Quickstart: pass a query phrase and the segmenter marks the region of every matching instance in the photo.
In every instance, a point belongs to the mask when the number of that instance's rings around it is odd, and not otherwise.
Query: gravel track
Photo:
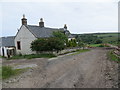
[[[61,56],[57,58],[51,59],[38,59],[18,61],[8,61],[3,62],[5,65],[10,64],[8,65],[20,64],[18,63],[23,64],[25,63],[30,64],[32,63],[37,64],[37,67],[31,69],[24,73],[19,76],[16,76],[15,78],[19,78],[16,82],[14,79],[14,78],[8,79],[10,80],[14,80],[13,82],[11,83],[7,82],[8,80],[7,80],[3,81],[3,88],[117,88],[118,86],[118,64],[119,63],[108,60],[107,55],[108,50],[104,48],[97,48],[95,49],[90,50],[92,51],[82,53],[75,55],[67,55]]]

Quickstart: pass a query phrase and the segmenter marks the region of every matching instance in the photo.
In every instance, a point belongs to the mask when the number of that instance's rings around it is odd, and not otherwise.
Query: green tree
[[[77,42],[74,38],[72,41],[73,43],[73,47],[76,47],[77,46]]]
[[[46,43],[46,39],[42,38],[34,40],[31,44],[31,47],[30,47],[32,51],[36,51],[38,53],[42,51],[47,51],[46,48],[48,48]]]
[[[65,45],[64,47],[64,42],[59,39],[60,38],[56,38],[50,37],[52,38],[42,38],[35,40],[31,43],[31,50],[33,51],[37,51],[35,52],[39,53],[43,51],[52,51],[50,52],[57,51],[58,52],[64,49]]]
[[[102,42],[103,41],[99,39],[97,40],[96,40],[95,44],[101,44]]]
[[[79,47],[84,49],[86,45],[86,44],[82,42],[78,42],[78,45]]]
[[[92,44],[97,44],[95,43],[99,44],[97,43],[102,43],[101,39],[99,39],[101,38],[97,36],[92,34],[85,34],[81,35],[76,35],[76,39],[78,43],[79,42],[82,41],[83,43]]]
[[[72,39],[67,42],[67,47],[76,47],[77,45],[77,43],[75,39]]]
[[[65,48],[64,41],[63,41],[58,38],[56,38],[52,37],[48,39],[47,45],[49,46],[49,50],[52,51],[57,51],[57,53]]]
[[[54,31],[53,33],[53,37],[58,38],[63,41],[65,42],[63,43],[66,43],[68,39],[67,34],[66,36],[63,32],[59,31]]]

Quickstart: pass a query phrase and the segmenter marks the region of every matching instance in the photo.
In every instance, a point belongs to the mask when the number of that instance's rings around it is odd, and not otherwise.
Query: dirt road
[[[29,60],[32,63],[36,63],[37,65],[38,66],[34,68],[25,73],[18,77],[15,78],[19,78],[18,80],[11,78],[15,81],[11,83],[6,83],[6,81],[3,82],[3,88],[44,88],[109,88],[113,87],[114,88],[118,87],[118,64],[115,62],[108,60],[107,55],[108,50],[107,49],[103,49],[99,48],[97,49],[92,49],[92,50],[88,52],[82,53],[75,55],[69,55],[61,56],[56,58],[48,59],[39,59]],[[10,63],[9,64],[14,62],[15,64],[18,62],[14,61],[10,61],[12,62],[6,62],[7,64]],[[28,63],[28,61],[26,62],[23,59],[23,62],[21,61],[18,63],[22,62],[20,63]]]

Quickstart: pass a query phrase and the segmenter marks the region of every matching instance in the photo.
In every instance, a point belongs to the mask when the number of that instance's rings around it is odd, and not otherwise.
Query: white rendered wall
[[[31,42],[35,40],[37,38],[23,25],[17,34],[15,38],[15,42],[16,52],[18,54],[22,53],[20,54],[32,54],[36,52],[33,52],[30,48]],[[21,50],[18,50],[17,47],[17,41],[20,41],[21,45]]]
[[[3,52],[2,48],[4,49],[4,56],[7,57],[7,47],[1,47],[0,48],[0,56],[3,56]]]
[[[2,47],[0,47],[0,56],[2,56]]]

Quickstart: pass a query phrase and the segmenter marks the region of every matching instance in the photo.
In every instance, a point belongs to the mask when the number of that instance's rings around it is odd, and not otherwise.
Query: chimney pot
[[[43,17],[42,19],[41,17],[39,24],[40,27],[44,27]]]
[[[22,25],[27,25],[27,19],[25,18],[25,14],[23,14],[23,18],[21,19],[22,21]]]

